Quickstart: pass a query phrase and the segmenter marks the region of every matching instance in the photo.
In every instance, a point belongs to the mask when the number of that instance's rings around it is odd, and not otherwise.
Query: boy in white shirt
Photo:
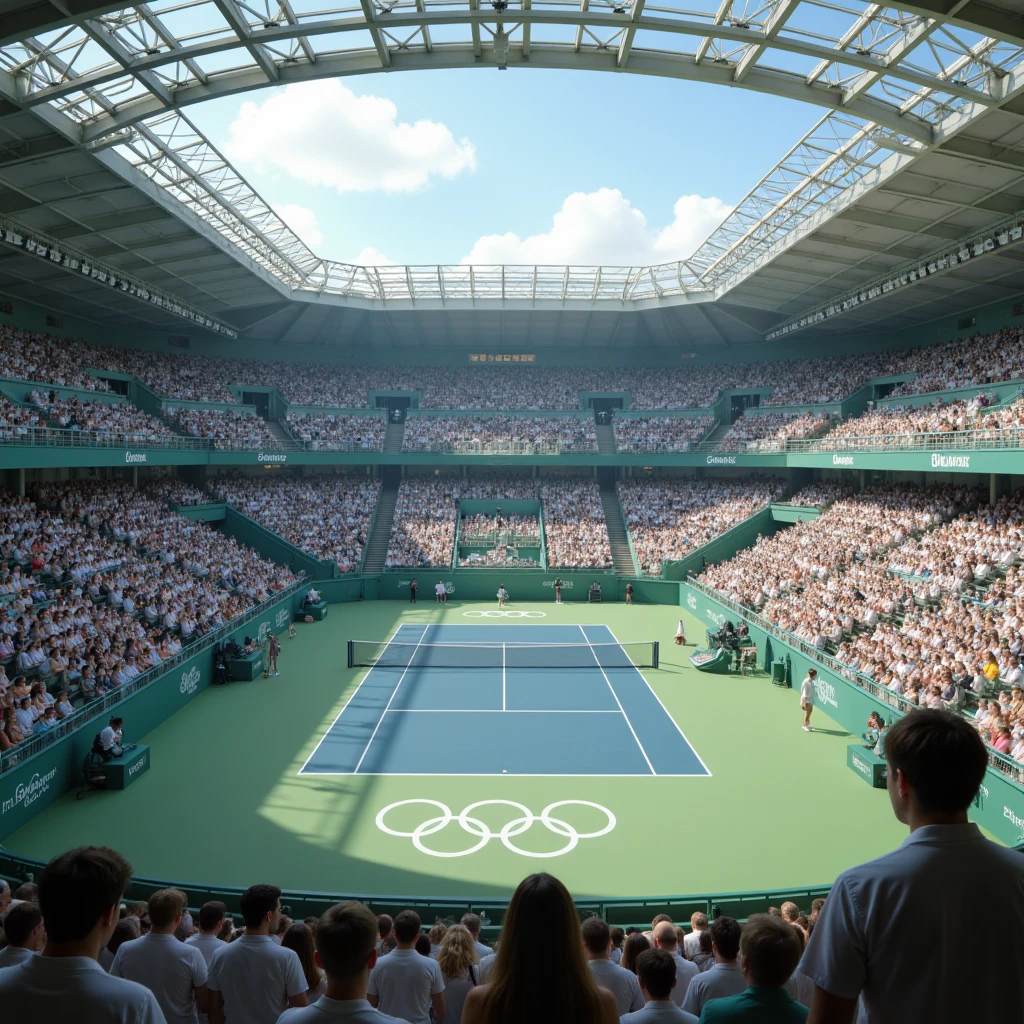
[[[414,947],[421,930],[421,918],[413,911],[407,910],[400,913],[394,920],[394,931],[398,947],[377,963],[368,979],[367,990],[369,1004],[412,1024],[430,1024],[430,1011],[432,1007],[437,1020],[443,1020],[445,1013],[444,981],[437,962],[416,952]]]

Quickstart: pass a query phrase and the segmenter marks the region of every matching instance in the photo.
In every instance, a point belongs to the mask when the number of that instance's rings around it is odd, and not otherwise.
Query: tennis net
[[[659,668],[659,642],[575,644],[485,643],[429,643],[425,644],[381,641],[348,640],[348,667],[423,668],[477,668],[481,669],[550,668]]]

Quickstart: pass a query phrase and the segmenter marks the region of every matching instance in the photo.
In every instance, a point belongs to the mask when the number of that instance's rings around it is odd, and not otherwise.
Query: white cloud
[[[363,249],[353,260],[345,261],[359,266],[379,266],[394,265],[394,261],[371,245]]]
[[[321,229],[316,215],[312,209],[295,204],[273,205],[273,210],[281,219],[315,254],[320,255],[319,251],[325,238]]]
[[[229,138],[223,148],[230,159],[262,170],[281,170],[306,184],[332,187],[340,193],[382,190],[386,192],[414,192],[425,187],[433,176],[448,178],[476,169],[475,146],[467,139],[456,140],[445,124],[423,119],[412,124],[398,121],[397,105],[387,99],[370,95],[357,96],[334,78],[321,81],[291,85],[272,94],[261,103],[245,102],[229,129]]]
[[[716,197],[683,196],[674,204],[674,222],[660,229],[648,227],[646,216],[616,189],[602,188],[594,193],[571,193],[554,216],[550,231],[522,238],[512,232],[480,236],[462,264],[621,264],[642,265],[671,261],[690,256],[732,209]]]

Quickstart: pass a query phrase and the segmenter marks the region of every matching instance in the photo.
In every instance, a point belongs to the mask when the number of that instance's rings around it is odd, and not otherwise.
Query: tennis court
[[[654,644],[619,644],[606,625],[413,624],[405,623],[385,645],[354,641],[357,663],[373,665],[299,772],[314,775],[707,776],[708,770],[648,684],[636,664],[657,664]]]

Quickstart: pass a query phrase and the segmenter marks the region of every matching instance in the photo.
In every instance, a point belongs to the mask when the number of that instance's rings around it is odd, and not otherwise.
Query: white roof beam
[[[213,0],[217,8],[239,40],[249,53],[255,63],[265,75],[268,82],[275,83],[281,78],[279,71],[271,56],[262,44],[252,39],[252,31],[241,8],[236,4],[235,0]]]

